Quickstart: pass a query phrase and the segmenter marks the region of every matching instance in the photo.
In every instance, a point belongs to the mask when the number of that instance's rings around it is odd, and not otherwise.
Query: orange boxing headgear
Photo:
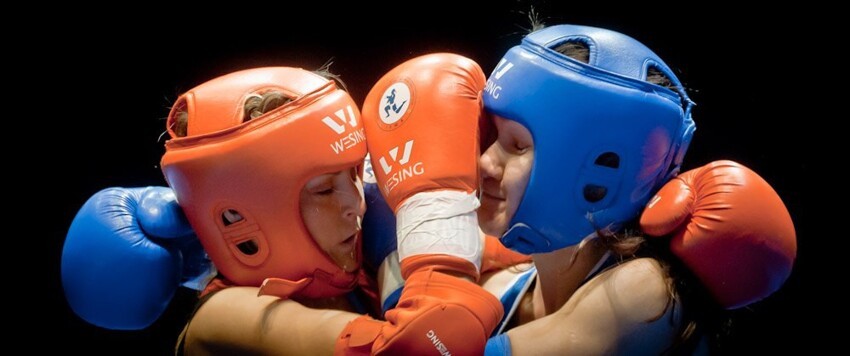
[[[317,298],[339,295],[354,288],[358,272],[346,273],[323,251],[310,235],[302,220],[299,203],[300,191],[311,177],[353,167],[362,163],[366,154],[365,138],[358,109],[351,97],[331,80],[299,68],[269,67],[241,71],[217,78],[200,85],[179,97],[168,117],[167,126],[172,139],[166,142],[166,151],[161,164],[165,176],[209,256],[223,275],[237,285],[260,286],[269,277],[278,295]],[[249,97],[269,92],[278,91],[293,100],[250,121],[243,122],[244,104]],[[188,113],[187,136],[179,138],[174,129],[179,111]],[[235,215],[242,219],[234,222],[226,217]],[[358,261],[360,252],[358,237]]]

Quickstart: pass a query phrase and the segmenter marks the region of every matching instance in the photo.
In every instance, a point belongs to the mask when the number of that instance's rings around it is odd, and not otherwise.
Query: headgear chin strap
[[[505,245],[523,253],[548,252],[575,244],[600,229],[617,229],[622,223],[633,220],[660,186],[677,173],[695,128],[690,112],[693,104],[668,66],[648,48],[628,36],[610,30],[581,26],[561,25],[543,29],[526,36],[520,45],[509,50],[489,78],[484,96],[485,109],[491,113],[524,124],[534,139],[534,160],[528,184],[521,202],[502,241]],[[567,42],[581,42],[590,49],[589,65],[570,58],[552,49]],[[647,71],[652,67],[667,75],[679,92],[646,82]]]
[[[354,288],[358,272],[346,273],[321,249],[308,232],[300,214],[299,195],[306,182],[314,176],[350,168],[361,164],[366,154],[365,138],[357,106],[346,92],[337,88],[334,82],[313,73],[297,68],[275,67],[240,71],[211,80],[182,95],[174,106],[167,122],[172,139],[166,143],[166,152],[162,159],[162,169],[180,204],[208,254],[222,274],[237,285],[260,286],[267,277],[274,282],[270,289],[273,293],[313,298],[339,295]],[[294,100],[243,124],[244,104],[248,96],[277,91]],[[180,111],[188,112],[188,137],[177,137],[172,129]],[[242,219],[231,223],[226,217],[237,213]]]

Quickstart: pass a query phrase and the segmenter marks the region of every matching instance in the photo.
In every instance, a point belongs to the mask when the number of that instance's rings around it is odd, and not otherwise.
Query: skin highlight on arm
[[[188,326],[186,337],[186,354],[195,355],[228,354],[233,353],[248,355],[310,354],[315,355],[332,355],[336,338],[348,322],[361,315],[337,309],[314,309],[293,301],[270,296],[257,296],[258,287],[233,287],[222,290],[211,297],[197,312]],[[315,308],[345,307],[344,298],[326,301]]]
[[[680,321],[679,310],[681,306],[676,301],[672,306],[668,277],[658,262],[652,259],[642,258],[631,261],[602,273],[577,290],[570,300],[554,313],[509,331],[513,353],[517,355],[532,354],[612,354],[637,352],[641,354],[659,354],[664,352],[676,335]]]

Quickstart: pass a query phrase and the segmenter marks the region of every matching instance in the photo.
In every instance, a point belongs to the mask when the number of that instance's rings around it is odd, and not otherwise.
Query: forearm
[[[360,315],[344,311],[327,309],[312,309],[290,300],[284,300],[269,296],[257,297],[257,288],[235,287],[219,292],[207,301],[197,312],[190,323],[186,338],[186,350],[188,355],[229,353],[244,354],[300,354],[331,355],[337,337],[346,324]]]

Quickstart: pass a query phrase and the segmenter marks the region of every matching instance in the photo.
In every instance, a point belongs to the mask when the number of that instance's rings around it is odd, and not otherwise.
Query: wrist
[[[469,262],[475,269],[474,275],[478,276],[483,248],[483,243],[480,236],[476,211],[480,204],[475,193],[460,191],[443,190],[417,193],[406,200],[396,212],[398,247],[399,257],[402,263],[412,257],[420,255],[442,255],[451,256]]]

